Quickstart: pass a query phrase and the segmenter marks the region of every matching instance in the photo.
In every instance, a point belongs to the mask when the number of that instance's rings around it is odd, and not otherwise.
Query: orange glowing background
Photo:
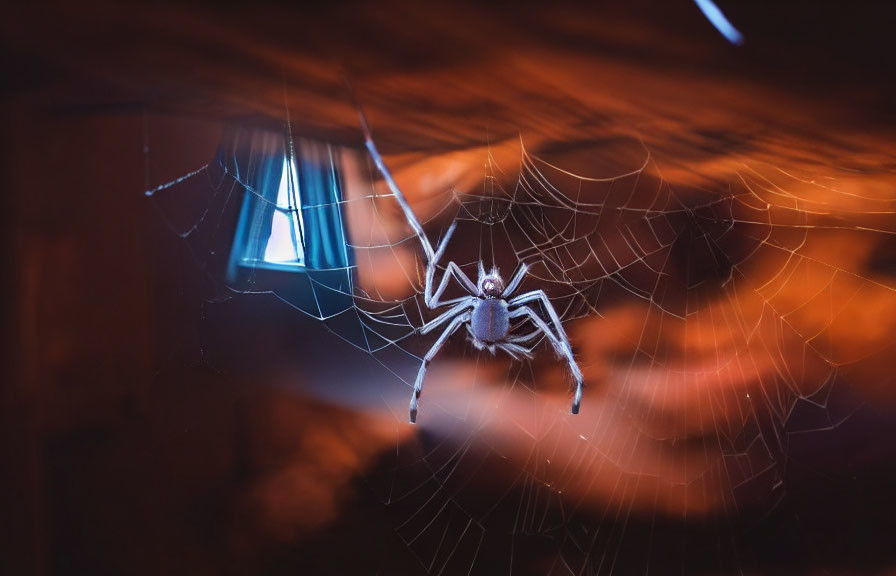
[[[652,573],[881,573],[895,566],[887,538],[896,532],[888,491],[894,479],[896,311],[896,128],[884,38],[893,9],[858,16],[838,7],[781,7],[773,3],[723,3],[748,40],[740,49],[725,44],[690,2],[548,6],[534,2],[493,7],[347,3],[308,8],[276,3],[252,6],[100,4],[10,9],[0,28],[15,86],[4,93],[4,169],[12,277],[10,381],[4,400],[12,521],[4,536],[12,573],[495,573],[629,573],[647,565]],[[313,322],[262,298],[200,305],[183,277],[193,263],[162,233],[141,192],[208,163],[228,118],[290,115],[295,134],[358,148],[362,138],[342,77],[349,76],[395,177],[424,222],[438,212],[443,191],[479,194],[490,154],[505,187],[515,183],[522,149],[578,177],[606,178],[645,168],[665,188],[638,187],[637,194],[674,194],[691,207],[731,198],[730,249],[739,251],[729,275],[684,290],[687,268],[669,278],[688,313],[679,316],[608,283],[592,315],[566,324],[588,386],[579,417],[568,416],[568,374],[545,347],[523,376],[502,359],[479,361],[459,340],[429,368],[419,427],[406,424],[407,390],[335,344]],[[371,250],[357,261],[361,284],[387,297],[404,297],[418,287],[418,245],[408,241],[386,252]],[[376,212],[348,209],[350,232],[374,245],[409,235],[398,209],[383,202]],[[537,502],[532,508],[564,518],[557,524],[473,511],[481,501]],[[485,536],[474,546],[430,504],[446,494]],[[233,347],[252,342],[249,351],[218,361],[209,334]],[[458,552],[448,557],[427,547],[433,525]],[[328,376],[331,362],[341,362],[355,377]],[[599,232],[610,244],[626,241],[609,225]],[[503,549],[506,534],[521,538],[513,553]],[[432,470],[451,465],[459,471],[453,478]],[[707,264],[685,253],[681,266]]]

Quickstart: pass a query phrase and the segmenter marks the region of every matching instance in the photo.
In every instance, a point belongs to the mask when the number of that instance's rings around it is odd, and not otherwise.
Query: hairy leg
[[[519,360],[525,358],[532,359],[532,349],[512,342],[503,342],[497,344],[497,347],[504,351],[514,359]]]
[[[541,303],[548,315],[555,330],[554,334],[562,341],[569,350],[569,354],[571,357],[571,347],[569,344],[569,339],[563,327],[559,317],[555,309],[544,291],[540,289],[524,293],[508,301],[508,306],[511,307],[525,305],[536,301]]]
[[[433,358],[451,335],[464,323],[469,321],[471,316],[471,312],[465,312],[453,319],[424,357],[416,379],[410,403],[410,422],[415,424],[417,415],[418,403],[418,399],[422,391],[423,382],[428,365]]]
[[[449,309],[432,320],[428,322],[421,327],[420,332],[422,334],[427,334],[442,324],[466,309],[475,306],[476,299],[473,297],[466,297]]]
[[[545,334],[551,342],[558,354],[567,360],[571,372],[576,383],[576,389],[571,410],[572,414],[578,414],[584,387],[583,376],[573,356],[568,340],[566,340],[565,332],[562,333],[562,339],[552,332],[548,325],[536,312],[526,305],[524,305],[510,312],[511,318],[526,316],[534,323],[539,330]]]
[[[529,267],[526,263],[522,263],[502,294],[502,298],[506,299],[512,295],[514,291],[518,288],[528,271]]]

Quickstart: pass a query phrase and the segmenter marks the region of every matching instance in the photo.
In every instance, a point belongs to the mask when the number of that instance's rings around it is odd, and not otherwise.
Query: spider
[[[435,250],[425,234],[421,225],[377,150],[366,117],[360,107],[356,105],[367,148],[377,168],[398,202],[409,224],[421,242],[426,258],[424,301],[428,309],[434,310],[447,306],[451,306],[435,318],[425,323],[419,330],[421,334],[426,334],[444,325],[442,333],[424,357],[416,378],[409,408],[410,422],[416,423],[419,399],[428,365],[448,339],[462,326],[466,328],[472,343],[478,350],[487,350],[494,355],[499,348],[515,359],[530,358],[542,335],[547,337],[559,358],[565,359],[576,383],[576,389],[571,408],[571,414],[578,414],[583,391],[583,376],[574,358],[569,340],[556,311],[544,291],[539,289],[513,296],[526,276],[529,266],[522,262],[506,286],[497,268],[493,267],[486,273],[483,263],[479,261],[477,283],[473,282],[454,261],[449,261],[435,291],[435,276],[438,264],[456,227],[456,221],[452,223]],[[445,301],[440,300],[452,276],[469,295]],[[535,330],[527,333],[513,334],[530,321]],[[550,321],[542,317],[532,306],[539,302]]]

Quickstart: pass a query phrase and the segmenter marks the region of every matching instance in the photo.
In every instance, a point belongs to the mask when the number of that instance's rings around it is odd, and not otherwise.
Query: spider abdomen
[[[507,303],[504,299],[488,298],[479,301],[473,310],[470,325],[470,331],[474,338],[482,342],[500,342],[506,339],[509,329],[509,316]]]

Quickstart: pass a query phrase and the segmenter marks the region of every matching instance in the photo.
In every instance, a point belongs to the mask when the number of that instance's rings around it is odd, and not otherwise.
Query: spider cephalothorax
[[[478,283],[480,296],[486,298],[499,298],[504,290],[504,283],[496,268],[493,268],[488,274],[484,274],[483,270],[480,268],[480,277]]]
[[[483,264],[479,262],[478,282],[474,283],[455,262],[451,261],[444,267],[444,272],[436,287],[435,276],[439,261],[456,227],[456,221],[451,225],[435,250],[378,152],[365,117],[359,108],[360,122],[365,135],[366,146],[374,162],[402,209],[409,224],[421,242],[426,257],[424,300],[426,307],[432,310],[447,306],[451,306],[419,329],[424,334],[445,325],[439,337],[424,357],[417,375],[410,404],[410,422],[415,422],[424,378],[428,365],[444,344],[461,326],[465,326],[473,345],[481,350],[487,350],[494,354],[499,348],[516,359],[529,358],[542,336],[547,338],[558,355],[566,360],[577,386],[571,409],[572,414],[578,413],[583,391],[583,376],[574,358],[568,337],[552,304],[543,290],[534,290],[513,296],[528,272],[528,265],[522,262],[506,286],[496,267],[486,274]],[[468,295],[444,301],[440,300],[452,277]],[[520,332],[528,324],[530,330]],[[538,309],[548,317],[543,318]]]

